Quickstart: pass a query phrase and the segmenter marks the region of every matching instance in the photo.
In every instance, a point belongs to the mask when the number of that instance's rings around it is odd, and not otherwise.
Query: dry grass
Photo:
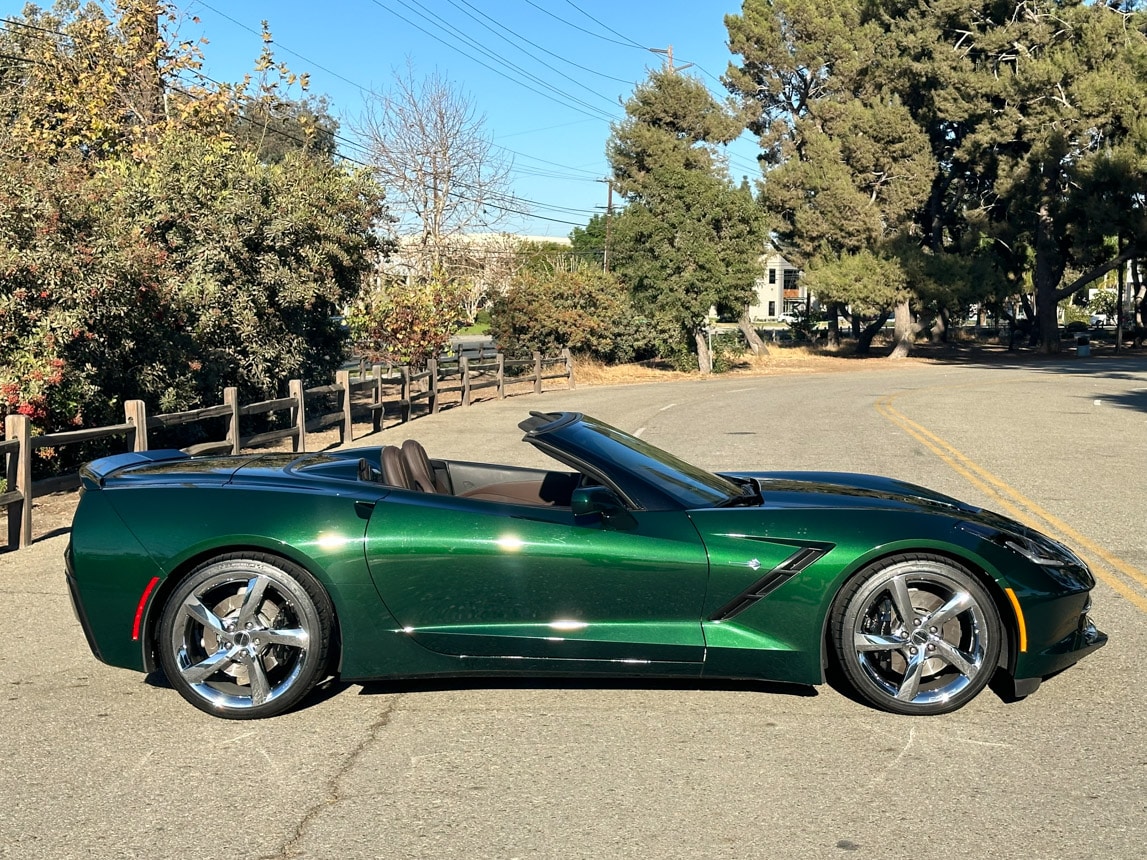
[[[861,369],[903,366],[903,362],[886,362],[880,352],[869,356],[855,356],[850,346],[837,351],[825,348],[800,345],[780,347],[773,345],[767,355],[754,356],[748,352],[738,356],[729,356],[732,366],[731,370],[714,376],[741,375],[772,375],[847,371]],[[698,371],[683,372],[674,369],[665,363],[656,361],[621,365],[607,365],[586,356],[577,356],[575,360],[575,375],[578,385],[617,385],[701,378]],[[910,358],[905,361],[912,362],[917,359]]]

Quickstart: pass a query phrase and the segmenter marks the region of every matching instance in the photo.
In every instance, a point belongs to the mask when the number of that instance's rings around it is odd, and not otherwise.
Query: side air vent
[[[723,621],[732,618],[757,602],[818,560],[828,552],[828,548],[816,547],[801,547],[795,552],[712,615],[709,621]]]

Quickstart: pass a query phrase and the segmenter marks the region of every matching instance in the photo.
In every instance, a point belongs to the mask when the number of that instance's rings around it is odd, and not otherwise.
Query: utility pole
[[[692,62],[676,67],[674,66],[673,51],[673,46],[670,44],[666,49],[652,48],[648,49],[654,53],[666,55],[666,70],[671,74],[675,73],[693,66]]]
[[[611,179],[607,178],[607,204],[605,218],[605,236],[603,254],[603,271],[609,273],[609,254],[612,208],[613,187]]]

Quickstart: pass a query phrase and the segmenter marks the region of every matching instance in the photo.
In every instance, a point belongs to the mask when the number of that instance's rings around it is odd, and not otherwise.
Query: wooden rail
[[[373,432],[383,428],[388,409],[401,424],[423,414],[436,414],[444,406],[443,398],[455,395],[463,408],[472,405],[474,392],[496,387],[499,400],[506,396],[507,386],[531,382],[533,392],[540,393],[546,380],[567,379],[567,388],[575,388],[573,360],[565,348],[558,357],[545,357],[536,352],[530,360],[507,360],[500,352],[488,359],[480,354],[476,359],[463,355],[429,360],[426,370],[413,373],[409,367],[386,368],[361,362],[358,370],[338,370],[333,384],[304,389],[301,380],[289,380],[288,396],[241,405],[236,387],[224,388],[222,404],[175,413],[149,415],[144,401],[135,400],[124,403],[124,423],[32,436],[30,419],[20,414],[5,417],[5,436],[0,441],[0,477],[6,482],[0,495],[0,510],[7,511],[7,548],[21,548],[32,544],[32,501],[34,496],[78,486],[78,475],[68,475],[32,482],[33,452],[48,447],[56,448],[101,439],[123,437],[126,451],[147,451],[150,431],[182,427],[208,420],[226,419],[227,431],[222,439],[193,444],[182,450],[193,455],[217,453],[232,454],[289,440],[294,451],[307,451],[307,434],[334,426],[340,430],[340,443],[353,442],[355,418],[368,417]],[[240,418],[286,412],[281,427],[245,436],[241,435]],[[332,411],[307,412],[329,399],[338,404]]]

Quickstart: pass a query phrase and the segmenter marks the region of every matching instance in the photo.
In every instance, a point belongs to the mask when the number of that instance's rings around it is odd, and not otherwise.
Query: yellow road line
[[[942,461],[1001,507],[1014,518],[1034,528],[1042,530],[1050,526],[1078,550],[1085,549],[1084,557],[1096,576],[1143,611],[1147,612],[1147,598],[1115,576],[1103,573],[1102,567],[1109,568],[1112,573],[1121,573],[1134,581],[1147,586],[1147,576],[1129,564],[1109,553],[1028,498],[976,463],[942,439],[897,411],[891,404],[899,394],[883,397],[876,405],[877,412],[899,427],[939,457]],[[1046,525],[1032,520],[1032,515],[1042,519]]]

